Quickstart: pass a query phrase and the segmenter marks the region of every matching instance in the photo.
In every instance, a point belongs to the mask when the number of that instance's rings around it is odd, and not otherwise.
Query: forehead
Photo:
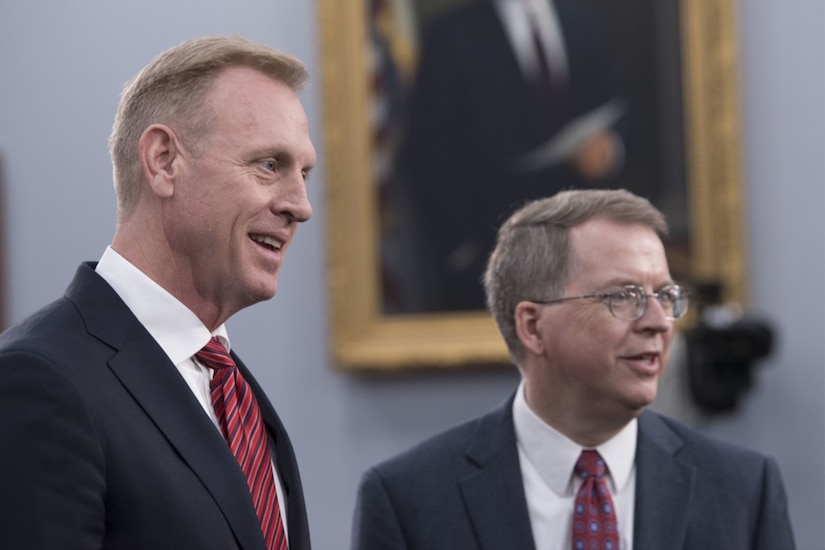
[[[249,67],[238,66],[227,68],[217,76],[209,92],[208,103],[214,111],[221,129],[230,129],[238,131],[257,131],[264,130],[300,133],[308,134],[308,122],[297,92],[284,83]]]
[[[198,137],[200,153],[227,160],[240,166],[263,157],[276,157],[293,162],[302,169],[310,169],[316,163],[316,153],[309,134],[308,121],[297,92],[287,85],[251,68],[245,67],[229,67],[219,74],[209,91],[204,112],[206,122],[203,133]]]
[[[571,280],[578,280],[597,285],[616,282],[657,284],[670,278],[664,247],[660,238],[652,228],[639,224],[621,224],[602,218],[595,218],[570,229],[571,261]]]
[[[297,95],[287,84],[257,69],[242,65],[233,65],[220,70],[214,77],[210,92],[213,98],[229,97],[248,92],[252,94],[276,88]]]

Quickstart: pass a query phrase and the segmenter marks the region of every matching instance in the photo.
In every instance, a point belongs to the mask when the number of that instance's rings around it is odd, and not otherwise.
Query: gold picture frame
[[[419,367],[452,367],[506,363],[507,351],[491,317],[485,312],[443,312],[427,314],[382,314],[379,285],[377,204],[371,171],[367,47],[367,14],[364,0],[319,0],[326,181],[328,288],[331,317],[331,351],[336,368],[347,370],[395,370]],[[744,302],[746,288],[739,132],[738,56],[735,0],[700,2],[682,0],[679,5],[685,162],[690,218],[691,259],[690,273],[698,279],[715,279],[721,281],[725,300]]]

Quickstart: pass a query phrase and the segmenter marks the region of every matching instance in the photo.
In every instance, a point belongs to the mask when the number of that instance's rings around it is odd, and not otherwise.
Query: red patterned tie
[[[573,521],[572,550],[619,550],[619,540],[617,520],[612,500],[604,476],[607,467],[597,451],[591,450],[584,450],[577,462],[575,472],[584,480],[576,496]]]
[[[260,410],[252,390],[242,377],[230,355],[217,338],[213,337],[196,356],[202,364],[214,370],[211,386],[211,397],[221,430],[231,450],[246,476],[251,495],[267,546],[271,550],[287,550],[288,546],[280,513],[267,438]]]

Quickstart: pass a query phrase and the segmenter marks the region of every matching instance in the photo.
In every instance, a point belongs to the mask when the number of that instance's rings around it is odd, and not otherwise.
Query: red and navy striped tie
[[[195,357],[204,365],[214,370],[211,386],[211,397],[221,430],[232,452],[246,476],[253,503],[262,528],[263,535],[270,550],[288,550],[288,545],[280,513],[267,438],[260,410],[253,392],[238,370],[234,361],[217,338],[213,337]]]

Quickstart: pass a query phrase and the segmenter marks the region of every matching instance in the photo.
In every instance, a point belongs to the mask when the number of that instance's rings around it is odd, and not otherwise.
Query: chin
[[[277,284],[271,288],[263,290],[260,294],[258,301],[266,301],[272,299],[277,293]]]
[[[650,395],[638,396],[634,401],[634,408],[640,412],[645,408],[651,405],[654,401],[656,396],[656,392],[654,392]]]
[[[277,281],[268,280],[259,282],[257,285],[252,285],[248,294],[250,305],[260,302],[270,300],[276,295],[278,286]]]
[[[657,394],[657,388],[653,388],[638,388],[633,392],[626,395],[625,404],[631,409],[637,411],[637,415],[646,407],[653,403]]]

